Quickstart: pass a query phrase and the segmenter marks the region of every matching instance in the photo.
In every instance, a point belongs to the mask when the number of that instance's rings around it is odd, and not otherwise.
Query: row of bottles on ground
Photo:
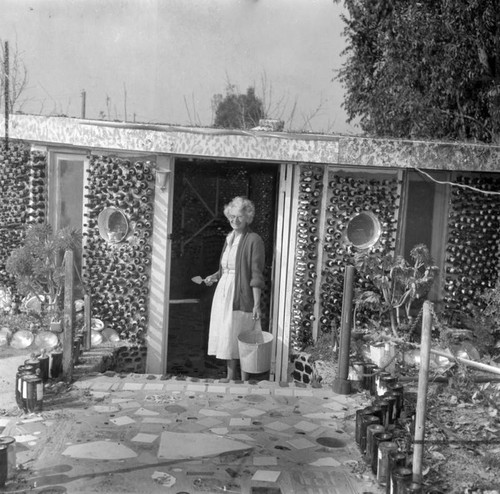
[[[424,493],[422,484],[413,482],[413,471],[411,467],[411,460],[412,436],[414,432],[416,393],[407,392],[397,378],[386,372],[381,371],[376,364],[360,362],[353,362],[352,366],[359,377],[357,382],[360,388],[369,392],[372,397],[371,405],[356,411],[355,439],[365,462],[387,494],[404,494],[408,493],[419,494]]]
[[[56,380],[62,377],[63,373],[63,351],[57,348],[47,353],[44,349],[39,355],[33,354],[24,363],[18,367],[15,382],[15,396],[18,407],[26,413],[37,413],[42,411],[43,407],[44,385],[51,379]],[[80,362],[86,342],[87,333],[81,331],[76,333],[73,342],[73,365],[77,365]]]

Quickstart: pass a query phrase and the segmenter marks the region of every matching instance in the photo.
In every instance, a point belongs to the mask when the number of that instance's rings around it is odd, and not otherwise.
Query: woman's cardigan
[[[259,235],[247,227],[243,232],[238,247],[235,264],[235,287],[233,303],[233,310],[237,310],[245,312],[252,312],[254,307],[253,288],[264,288],[265,283],[263,273],[265,265],[265,249],[263,240]],[[218,278],[222,277],[222,268],[220,264]],[[227,246],[227,238],[222,252],[224,252]]]

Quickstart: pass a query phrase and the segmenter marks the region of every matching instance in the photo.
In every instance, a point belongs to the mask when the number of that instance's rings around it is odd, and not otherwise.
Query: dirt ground
[[[426,426],[425,463],[425,478],[428,486],[434,486],[444,493],[463,494],[500,492],[500,422],[498,412],[499,402],[493,403],[478,395],[475,403],[460,400],[447,385],[434,385],[429,390]]]

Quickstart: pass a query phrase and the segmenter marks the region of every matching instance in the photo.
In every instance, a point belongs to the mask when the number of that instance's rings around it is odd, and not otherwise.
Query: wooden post
[[[86,91],[84,90],[82,90],[81,95],[81,118],[84,119],[86,118]]]
[[[88,351],[91,347],[91,330],[92,326],[91,321],[92,312],[91,299],[90,295],[86,294],[84,296],[84,326],[85,330],[84,337],[84,349]]]
[[[415,423],[415,430],[413,460],[413,482],[421,483],[422,475],[423,444],[425,432],[425,423],[429,368],[431,344],[432,316],[432,309],[433,305],[430,301],[425,301],[423,307],[423,313],[421,339],[420,364]]]
[[[500,368],[490,365],[464,358],[455,356],[450,353],[451,352],[432,349],[430,351],[432,354],[448,358],[451,361],[456,361],[460,363],[469,367],[483,371],[495,374],[500,374]]]
[[[353,311],[353,294],[354,276],[355,270],[354,266],[347,266],[345,272],[343,300],[341,319],[340,342],[338,369],[338,377],[334,380],[333,389],[334,393],[346,395],[351,393],[351,384],[348,379],[349,369],[349,359]]]
[[[65,253],[64,260],[65,271],[64,286],[64,301],[63,324],[63,377],[66,382],[71,382],[73,377],[74,339],[74,273],[73,269],[74,263],[74,252],[69,248]]]
[[[8,150],[9,132],[9,113],[10,109],[9,106],[10,102],[9,73],[9,45],[8,41],[5,41],[4,48],[4,84],[5,122],[4,120],[5,128],[5,149]]]

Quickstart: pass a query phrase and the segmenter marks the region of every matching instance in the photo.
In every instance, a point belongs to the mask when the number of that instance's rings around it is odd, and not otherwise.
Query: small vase
[[[62,324],[60,320],[58,321],[52,319],[50,323],[50,331],[54,332],[55,333],[61,333],[62,331]]]
[[[395,371],[395,358],[396,351],[395,346],[389,342],[383,342],[371,345],[370,346],[370,357],[373,363],[377,365],[380,368],[384,368],[385,371],[392,373]]]

